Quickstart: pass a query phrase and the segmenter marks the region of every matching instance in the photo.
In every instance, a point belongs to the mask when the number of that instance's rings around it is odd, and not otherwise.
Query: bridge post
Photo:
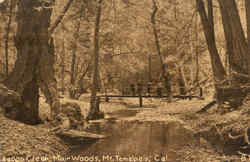
[[[100,99],[99,95],[96,99],[96,108],[99,113],[100,110]]]
[[[151,84],[152,86],[151,82],[148,82],[147,86],[147,90],[148,96],[151,96]]]
[[[105,96],[105,102],[109,102],[109,97],[107,96]]]
[[[160,87],[157,88],[157,93],[158,97],[160,97],[161,99],[162,95],[162,88]]]
[[[142,93],[142,86],[139,82],[138,85],[138,90],[139,102],[139,106],[142,107],[143,107]]]
[[[200,89],[200,97],[203,97],[203,90],[201,86]]]

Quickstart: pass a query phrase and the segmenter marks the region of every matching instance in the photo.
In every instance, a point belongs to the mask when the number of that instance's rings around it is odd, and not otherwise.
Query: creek
[[[94,161],[121,162],[153,161],[167,161],[171,162],[178,161],[176,150],[180,149],[186,145],[190,144],[192,142],[197,142],[193,137],[191,132],[183,128],[181,124],[177,122],[169,122],[169,123],[158,121],[143,121],[143,122],[136,120],[124,120],[125,118],[132,117],[136,115],[137,111],[132,109],[118,111],[108,114],[109,118],[108,118],[101,122],[93,122],[88,129],[89,132],[106,135],[108,137],[100,140],[92,140],[84,141],[80,142],[71,149],[69,155],[73,157],[72,161]]]

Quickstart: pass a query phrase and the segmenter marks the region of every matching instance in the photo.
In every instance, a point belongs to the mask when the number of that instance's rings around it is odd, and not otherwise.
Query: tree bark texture
[[[6,77],[8,77],[9,71],[9,67],[8,69],[9,64],[9,60],[8,59],[9,55],[8,51],[9,53],[9,35],[11,27],[13,13],[14,1],[15,0],[10,0],[9,9],[8,21],[6,29],[5,47],[5,69]]]
[[[247,39],[248,49],[248,53],[246,54],[250,55],[250,1],[249,0],[245,0],[246,15],[247,29]],[[248,70],[249,68],[248,72],[250,73],[250,65],[248,64],[249,65]]]
[[[20,105],[20,109],[18,117],[23,122],[31,124],[35,124],[39,121],[38,116],[38,97],[39,93],[38,88],[40,86],[50,104],[52,110],[51,110],[54,115],[58,112],[59,108],[59,102],[57,94],[56,80],[55,80],[53,64],[54,64],[53,45],[53,39],[49,39],[51,38],[49,34],[48,29],[50,25],[50,20],[52,9],[47,6],[51,6],[54,1],[55,0],[45,1],[22,0],[18,2],[17,23],[17,31],[15,39],[15,45],[17,49],[17,60],[14,68],[7,79],[4,82],[7,87],[12,90],[17,91],[20,95],[22,99],[22,105]]]
[[[248,48],[246,38],[245,38],[243,29],[241,24],[239,15],[236,4],[234,0],[220,0],[219,2],[223,23],[225,36],[227,45],[227,49],[229,57],[229,63],[233,71],[243,74],[248,74],[248,69],[250,66],[250,60],[248,52]],[[238,83],[246,83],[248,79],[239,77],[238,76],[234,76],[234,80],[235,78]]]
[[[214,30],[213,15],[212,0],[208,0],[208,14],[206,14],[204,3],[202,0],[196,0],[197,7],[201,20],[203,27],[203,29],[207,44],[210,56],[210,58],[212,66],[213,76],[215,84],[215,94],[218,105],[218,107],[221,107],[224,101],[223,100],[223,95],[219,89],[218,87],[222,85],[226,78],[226,73],[221,61],[216,45],[215,35]]]
[[[211,60],[212,67],[215,83],[220,82],[224,80],[226,75],[226,73],[222,64],[216,45],[215,40],[214,28],[212,25],[214,24],[209,20],[213,19],[211,17],[211,13],[209,19],[206,13],[203,1],[201,0],[196,0],[198,11],[200,15],[202,24],[204,29],[204,32],[207,43],[210,56]]]

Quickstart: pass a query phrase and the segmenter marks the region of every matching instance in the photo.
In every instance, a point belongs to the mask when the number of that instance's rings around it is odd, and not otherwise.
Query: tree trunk
[[[186,93],[186,85],[183,73],[182,67],[178,67],[178,73],[179,77],[178,77],[179,91],[181,95],[185,95]]]
[[[239,12],[237,8],[236,2],[233,0],[221,0],[219,2],[222,19],[227,46],[228,62],[233,75],[232,76],[231,88],[229,89],[223,89],[224,96],[229,96],[233,99],[230,102],[231,105],[234,105],[234,107],[237,107],[243,104],[243,100],[245,97],[247,92],[246,92],[240,88],[240,84],[241,85],[249,82],[249,78],[244,76],[250,75],[249,74],[250,66],[249,46],[248,48],[246,37],[245,39],[244,33],[240,19]],[[249,8],[248,9],[249,2],[246,2],[246,14],[248,17]],[[232,93],[234,89],[238,91],[238,93]],[[248,31],[249,28],[249,23],[248,21],[247,24]],[[249,34],[249,31],[246,33]],[[228,94],[225,93],[228,91]]]
[[[53,22],[53,25],[51,25],[49,32],[50,35],[54,32],[57,27],[61,22],[63,20],[63,16],[64,17],[66,13],[69,9],[73,1],[74,0],[69,0],[68,2],[61,13],[57,18],[54,24]],[[54,1],[56,0],[52,0]]]
[[[152,58],[151,54],[149,54],[148,59],[148,82],[152,82]]]
[[[62,88],[62,93],[64,96],[65,92],[65,40],[63,36],[63,40],[62,47],[63,49],[61,59],[61,65],[62,69],[61,70],[61,74]]]
[[[248,49],[248,53],[246,54],[250,55],[250,1],[249,0],[245,0],[246,15],[247,29],[247,39]],[[248,72],[250,73],[250,65],[248,64],[249,65],[248,70],[249,68]]]
[[[219,2],[222,18],[227,46],[227,53],[229,56],[229,62],[232,69],[235,75],[233,77],[233,83],[229,89],[225,87],[226,82],[223,81],[226,75],[222,65],[219,59],[218,51],[217,50],[215,44],[213,25],[212,16],[213,18],[212,11],[212,0],[208,0],[208,18],[207,20],[203,2],[201,0],[197,0],[198,7],[202,21],[206,38],[212,62],[212,66],[215,78],[217,78],[217,82],[215,86],[216,88],[216,95],[219,106],[224,101],[229,101],[232,106],[236,108],[241,105],[245,95],[239,86],[243,83],[247,83],[248,79],[247,77],[241,77],[248,73],[248,65],[250,65],[250,60],[248,56],[248,49],[246,41],[240,19],[236,4],[234,0],[221,0],[217,2]],[[218,63],[215,63],[214,59],[216,59]],[[232,93],[236,91],[237,89],[237,93]]]
[[[47,39],[46,43],[45,41],[41,44],[44,44],[44,46],[40,48],[42,55],[40,58],[39,63],[39,85],[47,100],[51,108],[51,114],[50,119],[54,119],[56,115],[60,112],[60,105],[58,93],[57,88],[57,82],[55,76],[55,68],[54,70],[55,57],[54,40],[52,36],[51,38],[48,36],[50,35],[45,36],[40,38],[43,40]],[[50,39],[50,43],[49,41],[49,37]]]
[[[198,17],[197,13],[195,16],[195,44],[194,42],[195,46],[195,54],[194,58],[195,62],[195,73],[194,80],[193,84],[199,83],[199,60],[198,45],[198,40],[199,42],[198,37],[198,25],[197,23]]]
[[[9,17],[6,30],[5,46],[5,69],[6,77],[8,77],[9,72],[8,65],[9,67],[9,62],[8,58],[9,56],[8,52],[9,48],[9,35],[11,27],[12,17],[13,13],[12,13],[14,5],[13,2],[13,0],[10,0],[9,9],[9,13],[8,17]]]
[[[207,42],[209,52],[211,60],[212,67],[214,78],[216,83],[224,80],[226,75],[225,71],[220,58],[219,55],[216,45],[215,41],[215,37],[213,23],[211,22],[213,18],[211,17],[211,13],[209,20],[207,15],[207,13],[206,15],[204,4],[202,0],[196,0],[197,6],[201,19],[204,30],[205,37]]]
[[[77,85],[75,85],[77,73],[76,67],[77,69],[76,60],[77,44],[78,42],[80,29],[81,27],[81,22],[84,15],[84,8],[85,6],[83,2],[80,10],[80,17],[77,25],[76,26],[76,31],[74,35],[76,35],[73,37],[75,37],[72,53],[71,71],[70,84],[71,82],[72,89],[70,89],[70,97],[72,98],[76,98],[75,93],[76,95],[75,90],[75,86]]]
[[[18,116],[20,121],[31,124],[35,124],[39,122],[38,115],[38,84],[40,85],[51,106],[52,112],[53,113],[57,112],[59,103],[56,91],[56,81],[54,75],[53,62],[54,64],[54,55],[51,53],[53,38],[50,43],[51,47],[49,44],[49,40],[50,38],[48,30],[50,24],[50,20],[52,9],[50,8],[43,8],[42,6],[44,5],[42,1],[23,0],[18,3],[17,22],[17,31],[15,40],[15,44],[17,49],[17,60],[14,68],[7,79],[4,82],[9,89],[17,91],[20,95],[23,103],[20,107],[19,115]],[[52,5],[53,1],[46,1],[48,6]],[[41,7],[41,10],[37,9],[37,7]]]
[[[92,84],[91,91],[90,108],[90,110],[88,114],[87,119],[90,120],[98,118],[99,110],[99,106],[97,102],[97,97],[96,97],[98,85],[99,64],[99,34],[101,17],[102,5],[102,1],[104,0],[99,0],[98,3],[96,19],[95,26],[94,44],[94,52],[93,63],[94,67]]]
[[[21,110],[22,116],[18,116],[18,117],[22,117],[17,120],[21,120],[23,119],[28,120],[28,123],[35,124],[39,122],[40,120],[38,115],[39,113],[38,106],[39,108],[39,89],[38,85],[37,78],[36,74],[34,74],[32,81],[31,81],[24,85],[24,89],[22,99],[24,101],[26,101],[24,106],[23,106]],[[31,102],[26,102],[29,101]]]
[[[84,87],[84,78],[88,72],[90,67],[90,63],[88,63],[86,68],[84,72],[82,73],[78,82],[79,88],[80,88],[80,92],[79,93],[81,94],[86,92],[86,89]]]
[[[230,23],[228,22],[229,20],[229,16],[227,12],[227,10],[220,5],[220,9],[222,18],[222,22],[224,29],[225,41],[226,39],[227,52],[226,50],[229,66],[229,72],[231,69],[231,65],[233,65],[233,56],[234,52],[233,47],[233,40],[232,27]],[[235,70],[235,67],[234,68]]]
[[[229,57],[229,63],[233,71],[242,74],[248,74],[248,65],[250,65],[250,62],[248,54],[248,48],[246,38],[245,38],[243,29],[241,24],[239,15],[236,4],[234,0],[220,0],[219,3],[222,17],[225,34],[225,35]],[[237,76],[234,76],[234,81],[235,79],[237,83],[246,83],[248,79]]]
[[[171,101],[172,95],[171,89],[170,76],[169,72],[166,70],[166,66],[164,62],[163,61],[162,55],[161,52],[160,44],[158,34],[156,28],[156,26],[155,17],[158,10],[158,8],[156,4],[155,0],[152,0],[154,9],[151,16],[151,21],[153,29],[154,36],[155,38],[155,42],[158,55],[160,59],[162,74],[163,75],[161,75],[164,81],[164,85],[166,90],[168,94],[168,98],[170,102]]]
[[[212,67],[213,74],[215,83],[215,94],[218,105],[220,108],[224,101],[223,97],[220,97],[224,95],[219,92],[222,92],[218,87],[222,85],[226,77],[226,73],[221,61],[218,51],[216,46],[214,29],[213,16],[212,0],[208,0],[208,17],[205,10],[204,4],[202,0],[196,0],[197,7],[198,9],[203,27],[203,29],[207,43],[208,48],[210,56]]]

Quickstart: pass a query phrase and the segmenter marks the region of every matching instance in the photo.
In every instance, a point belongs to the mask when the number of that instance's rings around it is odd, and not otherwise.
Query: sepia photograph
[[[0,162],[250,162],[250,0],[0,0]]]

